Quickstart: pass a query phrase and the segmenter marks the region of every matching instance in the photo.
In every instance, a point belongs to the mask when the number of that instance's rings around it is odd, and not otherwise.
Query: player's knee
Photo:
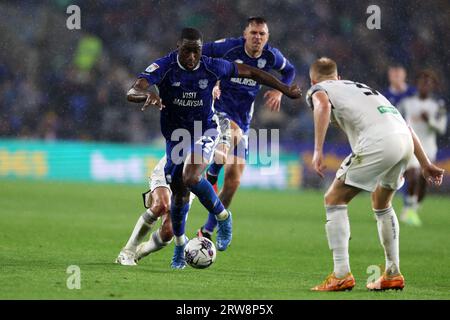
[[[195,185],[200,182],[201,176],[199,176],[191,174],[185,174],[187,173],[183,174],[183,183],[189,188],[193,187]]]
[[[162,201],[157,201],[153,203],[150,209],[155,215],[160,216],[165,215],[163,214],[169,213],[170,209],[170,205],[168,201],[166,201],[160,200]]]
[[[324,198],[324,203],[326,206],[337,205],[347,204],[347,201],[334,192],[329,192],[329,191],[325,193]]]
[[[327,205],[332,205],[333,203],[333,198],[330,192],[326,192],[324,195],[323,200],[324,200],[324,204]]]
[[[381,210],[386,209],[392,206],[391,202],[388,200],[381,200],[376,198],[372,198],[372,208],[377,210]]]

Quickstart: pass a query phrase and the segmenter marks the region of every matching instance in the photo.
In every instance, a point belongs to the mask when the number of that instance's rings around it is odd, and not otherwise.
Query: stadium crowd
[[[324,55],[332,57],[343,68],[339,71],[343,77],[360,81],[380,90],[387,85],[386,71],[390,63],[401,63],[408,69],[410,83],[422,67],[432,67],[441,77],[441,94],[450,92],[450,83],[443,77],[450,73],[450,53],[446,44],[450,43],[450,7],[447,1],[418,1],[398,0],[393,4],[387,0],[378,1],[381,11],[381,30],[369,30],[366,25],[368,2],[337,0],[332,1],[296,0],[277,1],[273,0],[247,1],[234,0],[220,1],[191,0],[187,1],[139,1],[111,0],[89,1],[48,0],[36,2],[1,1],[0,10],[0,137],[84,140],[147,143],[160,138],[158,112],[141,113],[137,107],[126,102],[125,94],[137,75],[151,62],[172,49],[181,28],[185,26],[192,26],[203,30],[205,41],[241,36],[248,15],[262,15],[268,20],[272,45],[278,47],[297,68],[297,81],[305,91],[309,88],[308,66],[316,57]],[[263,99],[261,94],[256,107],[253,128],[281,128],[281,140],[287,145],[297,142],[311,142],[313,135],[312,116],[304,101],[300,103],[283,99],[282,113],[276,114],[262,107]],[[68,30],[66,26],[66,7],[76,3],[81,9],[81,30]],[[331,139],[342,139],[342,135],[329,133]]]

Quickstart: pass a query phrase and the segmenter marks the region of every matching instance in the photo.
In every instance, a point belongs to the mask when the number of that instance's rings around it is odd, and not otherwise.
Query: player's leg
[[[399,223],[394,209],[392,205],[392,200],[396,190],[379,186],[372,194],[372,205],[376,220],[377,220],[377,227],[380,241],[385,251],[385,271],[381,277],[374,282],[367,284],[367,288],[371,290],[403,289],[404,285],[404,279],[400,272],[399,245]]]
[[[230,243],[232,238],[232,216],[230,211],[226,210],[212,186],[202,175],[212,158],[212,154],[214,149],[214,144],[208,145],[201,141],[208,141],[210,140],[203,137],[194,143],[199,145],[197,149],[201,148],[202,151],[200,155],[194,146],[193,151],[188,157],[183,170],[183,182],[198,198],[201,203],[208,211],[214,215],[218,223],[218,236],[227,247]]]
[[[418,201],[419,205],[422,203],[427,193],[427,187],[428,185],[425,179],[419,172],[418,185],[418,191],[417,193],[418,197]]]
[[[208,161],[201,159],[193,153],[191,153],[186,161],[183,172],[183,183],[188,188],[196,195],[203,206],[215,215],[217,220],[225,220],[228,216],[228,212],[224,207],[218,196],[214,191],[211,185],[202,175],[208,164]]]
[[[154,231],[150,236],[149,240],[138,245],[136,252],[136,260],[139,260],[153,252],[155,252],[163,248],[168,245],[172,241],[173,235],[172,226],[170,216],[170,189],[163,187],[158,187],[151,193],[152,201],[150,209],[152,212],[156,212],[161,213],[160,215],[162,220],[160,228]]]
[[[233,136],[233,146],[232,152],[228,153],[225,169],[225,175],[224,184],[219,194],[219,198],[228,210],[232,199],[240,184],[240,180],[244,170],[248,152],[248,137],[242,134],[242,132],[238,126],[232,121],[231,123],[239,129],[232,131],[238,134]],[[199,231],[199,234],[205,235],[209,238],[212,236],[216,223],[214,216],[215,215],[209,212],[207,221]],[[221,239],[221,236],[218,236],[217,241],[218,250],[222,251],[226,249],[228,245],[226,240]]]
[[[334,270],[332,274],[321,284],[311,289],[314,291],[336,291],[351,290],[356,283],[350,269],[348,248],[350,236],[350,226],[348,216],[347,204],[360,192],[361,189],[345,184],[344,180],[336,178],[324,196],[324,201],[326,212],[326,222],[325,226],[329,247],[333,254]]]
[[[245,167],[245,161],[243,158],[234,156],[235,155],[229,155],[228,159],[228,163],[225,168],[224,185],[219,195],[220,198],[225,207],[228,208],[231,204],[231,202],[239,187],[241,182],[241,178],[243,174]]]
[[[232,154],[229,153],[227,163],[225,169],[224,184],[219,194],[219,198],[222,202],[225,208],[229,209],[232,199],[238,188],[239,188],[242,175],[245,168],[245,160],[241,158],[236,157]],[[214,213],[209,213],[208,218],[204,226],[200,229],[201,233],[209,238],[211,237],[217,224]],[[223,248],[221,245],[219,247]]]
[[[396,190],[400,189],[404,182],[404,173],[413,154],[414,146],[410,135],[400,135],[389,139],[386,143],[385,150],[382,159],[389,167],[378,178],[379,183],[372,195],[372,205],[377,223],[377,227],[380,241],[384,249],[386,262],[385,271],[381,277],[374,282],[367,284],[367,288],[371,290],[403,289],[404,285],[404,279],[400,272],[399,245],[399,223],[394,209],[392,206],[392,200]],[[400,159],[394,161],[396,156]],[[394,158],[390,162],[388,158]],[[388,164],[393,161],[392,165]]]
[[[174,254],[171,263],[171,267],[175,269],[183,269],[185,265],[184,249],[188,240],[185,234],[185,227],[187,216],[189,209],[189,202],[190,194],[187,188],[181,180],[176,180],[171,183],[172,196],[171,200],[170,215],[175,242]]]
[[[152,172],[149,182],[150,186],[150,192],[146,193],[146,197],[144,198],[146,210],[139,218],[126,245],[121,251],[115,262],[124,265],[136,265],[135,258],[137,247],[143,240],[151,229],[157,219],[165,214],[167,214],[170,203],[170,191],[164,175],[164,167],[166,163],[166,159],[164,156],[158,163]]]
[[[219,142],[216,149],[214,157],[213,162],[209,167],[207,171],[207,179],[214,187],[216,184],[221,170],[228,160],[227,161],[227,157],[229,150],[233,150],[235,146],[239,143],[243,136],[242,131],[238,125],[232,120],[228,119],[226,115],[222,115],[218,114],[219,120],[220,129],[221,133],[219,138]]]

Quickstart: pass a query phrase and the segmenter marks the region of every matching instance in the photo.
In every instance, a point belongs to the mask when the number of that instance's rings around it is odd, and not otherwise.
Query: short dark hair
[[[247,26],[253,23],[258,24],[267,24],[267,23],[266,19],[260,16],[252,16],[247,19]]]
[[[194,40],[194,41],[198,40],[203,41],[203,37],[201,32],[197,29],[193,28],[183,28],[181,33],[180,40]]]
[[[424,69],[420,71],[419,72],[416,77],[416,81],[417,81],[421,78],[429,78],[433,81],[435,85],[439,85],[439,77],[435,71],[431,69],[427,68],[429,69]]]

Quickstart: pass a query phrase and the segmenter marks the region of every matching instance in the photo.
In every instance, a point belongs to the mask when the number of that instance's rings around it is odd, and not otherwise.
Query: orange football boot
[[[374,291],[394,290],[402,290],[404,287],[404,282],[405,282],[404,278],[401,274],[395,275],[387,275],[385,271],[380,278],[374,282],[368,283],[366,286],[369,290]]]
[[[324,282],[319,285],[312,288],[310,289],[313,291],[339,291],[352,290],[355,285],[355,280],[353,276],[350,272],[342,278],[337,278],[335,277],[335,273],[334,272],[328,276],[325,280]]]

